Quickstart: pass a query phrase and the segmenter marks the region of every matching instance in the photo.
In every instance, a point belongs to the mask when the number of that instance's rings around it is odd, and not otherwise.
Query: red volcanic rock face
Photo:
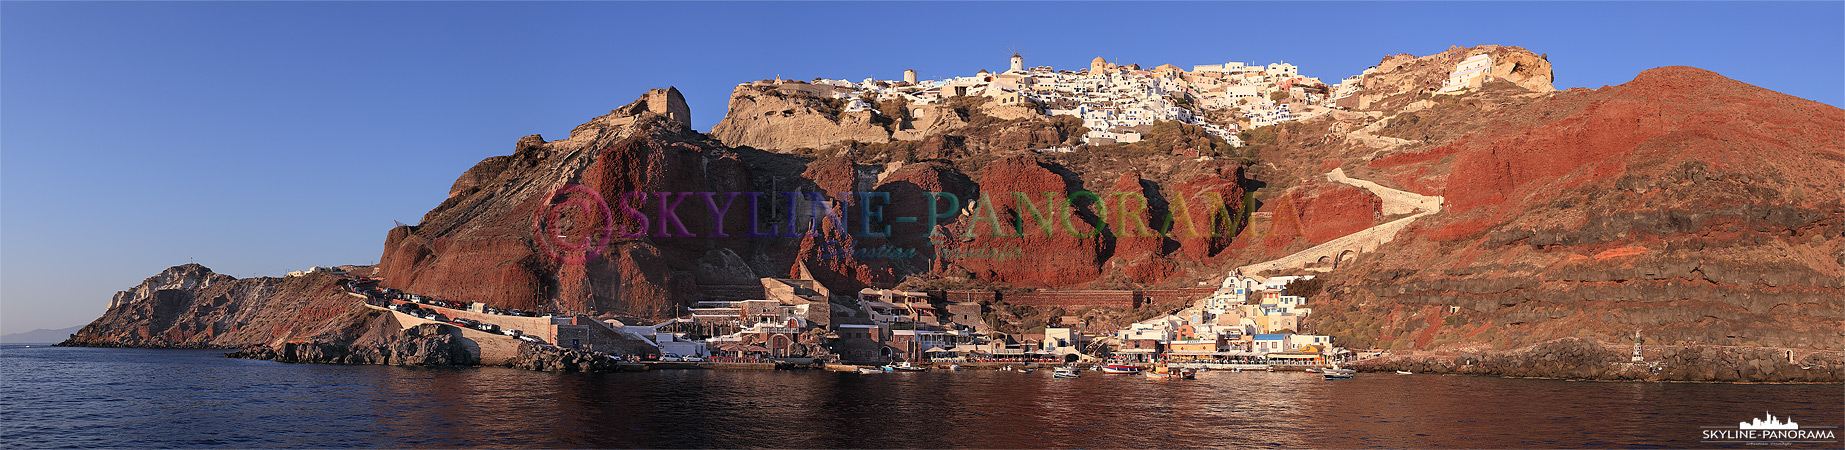
[[[1258,260],[1275,258],[1357,232],[1384,222],[1381,199],[1367,190],[1349,185],[1317,182],[1293,189],[1269,202],[1264,209],[1271,214],[1267,224],[1253,226],[1239,238],[1244,241],[1233,245],[1236,251],[1253,255]]]
[[[1300,228],[1299,235],[1314,245],[1369,228],[1382,220],[1382,200],[1367,190],[1353,186],[1341,184],[1337,185],[1316,185],[1311,193],[1296,191],[1288,196],[1289,201],[1298,206]]]
[[[1413,348],[1487,344],[1506,349],[1567,336],[1593,337],[1606,342],[1629,342],[1636,328],[1651,342],[1766,347],[1840,349],[1836,331],[1845,325],[1838,301],[1845,290],[1845,195],[1845,110],[1748,85],[1696,68],[1667,67],[1645,71],[1629,83],[1596,90],[1570,90],[1473,117],[1466,125],[1482,130],[1421,153],[1380,158],[1368,166],[1402,174],[1446,172],[1444,212],[1423,219],[1375,257],[1363,257],[1329,276],[1321,330],[1353,330],[1354,345]]]
[[[627,107],[578,127],[570,140],[547,142],[533,135],[520,140],[514,156],[491,158],[462,176],[448,201],[430,212],[419,226],[394,229],[388,236],[380,265],[387,286],[418,294],[509,308],[597,315],[616,314],[655,318],[671,316],[698,293],[692,275],[699,258],[715,248],[746,249],[751,212],[746,200],[728,202],[724,195],[713,195],[714,203],[729,203],[720,237],[717,215],[708,212],[702,196],[679,193],[753,191],[751,173],[735,154],[684,132],[683,124],[654,113]]]
[[[1453,143],[1454,167],[1445,192],[1449,208],[1462,217],[1497,221],[1510,218],[1507,214],[1548,202],[1560,191],[1617,189],[1622,177],[1648,171],[1669,170],[1675,161],[1695,161],[1719,170],[1740,169],[1779,173],[1789,181],[1821,188],[1840,186],[1836,165],[1785,164],[1815,158],[1837,163],[1841,130],[1845,123],[1838,109],[1737,82],[1708,71],[1687,67],[1664,67],[1643,72],[1631,82],[1590,93],[1563,93],[1555,101],[1530,104],[1509,114],[1529,121],[1502,120],[1494,124],[1495,133]]]
[[[895,283],[895,274],[884,261],[869,258],[859,259],[853,254],[859,249],[882,245],[882,239],[876,244],[854,235],[854,226],[862,226],[863,217],[859,215],[861,199],[852,194],[860,191],[856,166],[848,157],[820,158],[809,164],[802,177],[811,182],[818,191],[828,199],[826,209],[818,209],[811,200],[803,203],[803,211],[819,211],[808,216],[828,216],[803,222],[798,258],[814,279],[831,288],[851,293],[876,284],[888,286]],[[800,277],[800,265],[779,276]],[[837,217],[825,214],[829,210]]]
[[[962,200],[963,205],[973,202],[971,211],[950,227],[937,244],[938,255],[944,263],[969,271],[980,279],[1025,286],[1050,287],[1072,286],[1095,280],[1099,276],[1106,249],[1097,224],[1099,220],[1085,199],[1078,199],[1074,208],[1065,206],[1063,200],[1070,198],[1072,183],[1035,156],[1026,155],[1000,159],[985,167],[980,174],[980,197]],[[1016,226],[1022,219],[1024,227]]]
[[[1174,223],[1170,233],[1180,244],[1179,254],[1185,259],[1193,261],[1207,261],[1224,256],[1223,251],[1228,248],[1247,220],[1246,190],[1244,169],[1240,166],[1219,162],[1207,164],[1201,171],[1187,177],[1172,190],[1167,201],[1173,211]]]
[[[893,270],[896,276],[947,270],[947,261],[938,259],[938,253],[931,237],[932,233],[948,234],[950,225],[962,217],[960,205],[950,205],[948,198],[956,199],[955,203],[962,203],[975,196],[978,190],[973,181],[948,165],[934,162],[926,162],[905,165],[888,174],[878,184],[874,191],[889,195],[889,203],[883,212],[884,222],[890,224],[889,237],[864,239],[861,248],[877,248],[885,246],[900,252],[915,251],[906,258],[888,258],[881,261]],[[897,222],[892,219],[899,217],[912,217],[918,219],[908,222]],[[943,215],[931,222],[931,215]]]
[[[1152,281],[1162,280],[1174,274],[1178,268],[1166,255],[1168,247],[1177,247],[1177,242],[1170,239],[1161,223],[1165,214],[1172,206],[1159,196],[1157,191],[1145,188],[1138,172],[1129,172],[1121,176],[1108,192],[1108,220],[1114,239],[1114,252],[1110,261],[1113,266],[1121,268],[1130,279]],[[1182,233],[1185,226],[1179,225]]]

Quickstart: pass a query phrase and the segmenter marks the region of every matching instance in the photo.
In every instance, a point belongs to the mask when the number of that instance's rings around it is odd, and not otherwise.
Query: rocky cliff
[[[389,230],[378,270],[387,286],[415,293],[509,308],[659,320],[708,295],[762,277],[811,277],[839,294],[865,287],[948,288],[1176,288],[1216,282],[1229,268],[1267,261],[1389,223],[1391,239],[1334,266],[1308,266],[1324,275],[1303,331],[1331,335],[1339,345],[1438,353],[1406,363],[1512,375],[1580,369],[1527,363],[1529,358],[1609,359],[1561,340],[1619,347],[1638,329],[1649,347],[1691,365],[1839,351],[1845,332],[1845,180],[1845,111],[1685,67],[1652,69],[1619,86],[1553,92],[1546,58],[1517,47],[1482,46],[1422,57],[1390,56],[1364,82],[1362,107],[1250,132],[1235,155],[1111,146],[1041,154],[1033,150],[1071,143],[1081,122],[997,107],[977,97],[958,97],[931,106],[845,111],[824,85],[753,83],[737,87],[728,117],[709,135],[689,130],[689,112],[676,89],[660,89],[578,126],[567,139],[519,138],[510,154],[486,159],[464,172],[419,224]],[[332,275],[239,280],[181,265],[116,296],[105,316],[78,334],[72,345],[231,347],[268,345],[279,359],[349,362],[453,361],[437,333],[400,331],[335,288]],[[1454,95],[1432,95],[1456,62],[1478,52],[1493,55],[1492,81]],[[896,218],[888,236],[867,235],[854,191],[889,194],[886,219]],[[519,365],[548,370],[598,370],[593,356],[531,356]],[[1418,209],[1362,184],[1407,191],[1442,205]],[[1779,366],[1735,379],[1806,380]],[[1729,375],[1687,371],[1665,377],[1728,380]],[[1788,363],[1832,368],[1824,354]],[[813,211],[847,212],[841,218],[812,220]],[[764,193],[757,203],[728,193]]]
[[[457,327],[428,323],[398,330],[395,323],[391,321],[387,333],[376,335],[329,335],[322,339],[285,342],[272,346],[249,347],[226,355],[235,358],[271,360],[290,363],[398,365],[432,366],[476,365],[481,362],[478,354],[470,351],[466,342],[459,335]],[[390,314],[375,310],[371,316],[353,323],[364,323],[370,321],[390,321]]]
[[[758,255],[740,237],[686,238],[676,234],[712,235],[714,222],[710,215],[696,213],[697,198],[682,209],[684,221],[667,230],[662,220],[648,221],[613,212],[624,205],[656,212],[655,193],[756,191],[752,176],[739,155],[689,130],[686,105],[675,89],[654,90],[632,103],[577,127],[567,139],[548,141],[536,135],[519,138],[512,155],[488,158],[458,178],[448,199],[429,212],[418,225],[390,230],[379,266],[387,286],[426,295],[532,310],[580,311],[662,318],[693,299],[697,261],[718,248],[734,248],[736,253]],[[623,198],[629,192],[645,192],[647,196]],[[743,234],[739,226],[729,225],[733,236]]]
[[[836,97],[846,89],[800,82],[777,82],[762,81],[739,85],[730,97],[729,108],[723,120],[709,134],[727,147],[747,147],[778,152],[821,151],[820,156],[840,156],[847,146],[862,154],[864,162],[912,161],[927,159],[960,159],[987,154],[1076,144],[1080,139],[1080,120],[1046,117],[1038,106],[1022,104],[1000,105],[983,96],[955,96],[930,104],[911,104],[901,99],[881,100],[868,97],[864,104],[876,107],[854,110],[846,106],[851,100]]]
[[[1553,70],[1545,55],[1536,54],[1521,47],[1511,46],[1484,45],[1473,47],[1451,47],[1442,53],[1418,57],[1407,54],[1392,55],[1384,58],[1362,81],[1363,90],[1357,97],[1356,108],[1367,110],[1387,110],[1404,107],[1419,100],[1428,99],[1428,94],[1440,88],[1459,63],[1473,55],[1486,55],[1492,57],[1493,65],[1486,73],[1490,78],[1510,84],[1531,92],[1548,93],[1553,91]]]
[[[201,265],[188,264],[169,268],[134,287],[116,294],[103,315],[70,338],[64,345],[118,347],[238,348],[256,345],[266,345],[323,334],[347,326],[350,316],[368,309],[337,285],[341,277],[325,273],[283,278],[266,277],[239,279],[216,273]]]
[[[684,105],[675,92],[661,90],[576,128],[569,139],[547,141],[536,135],[519,139],[512,155],[487,158],[456,179],[449,196],[417,225],[390,230],[379,266],[385,285],[415,293],[510,308],[662,320],[703,296],[701,286],[751,284],[756,277],[811,277],[840,292],[948,277],[976,284],[1051,287],[1151,284],[1217,272],[1217,268],[1185,264],[1184,255],[1218,258],[1237,228],[1247,181],[1234,163],[1171,164],[1154,172],[1158,181],[1135,178],[1118,187],[1141,197],[1127,223],[1079,201],[1075,210],[1057,204],[1080,190],[1096,190],[1111,205],[1122,202],[1106,185],[1085,186],[1079,173],[1024,150],[1066,142],[1079,130],[1074,122],[1025,116],[1002,119],[988,114],[1009,114],[975,97],[933,106],[956,119],[958,128],[895,148],[874,146],[818,158],[739,147],[690,131],[677,115]],[[788,118],[806,120],[827,114],[824,99],[797,90],[779,96],[768,93],[799,84],[740,86],[759,98],[736,98],[733,102],[790,102],[804,104]],[[854,192],[888,193],[887,236],[867,236]],[[1015,229],[1018,220],[1032,220],[1013,193],[1026,194],[1045,217],[1056,222],[1055,236],[995,236],[994,229]],[[1179,236],[1159,236],[1150,229],[1174,204],[1186,207]],[[927,227],[930,191],[955,194],[935,230]],[[1122,252],[1112,250],[1121,233],[1109,227],[1152,240]],[[984,192],[993,206],[990,214],[970,215]],[[842,213],[841,220],[813,219],[815,211]],[[763,193],[764,198],[726,197],[728,192]],[[752,125],[798,134],[774,123]],[[712,210],[731,205],[720,222]],[[998,258],[995,251],[1029,259]],[[698,192],[714,193],[709,204]],[[726,126],[711,135],[724,139]],[[928,155],[953,159],[917,160]]]
[[[775,83],[759,82],[739,85],[731,95],[727,112],[723,120],[712,129],[711,135],[725,145],[735,147],[750,147],[768,150],[783,150],[801,148],[818,148],[840,142],[882,143],[891,140],[891,131],[878,120],[883,119],[873,110],[843,111],[843,103],[832,97],[836,89],[831,86],[800,83]]]
[[[1355,176],[1447,198],[1443,212],[1415,224],[1394,242],[1331,274],[1323,301],[1316,299],[1317,329],[1353,346],[1402,349],[1465,348],[1511,349],[1569,336],[1611,343],[1631,342],[1636,329],[1649,344],[1839,350],[1845,333],[1845,211],[1840,173],[1845,173],[1845,111],[1753,86],[1690,67],[1664,67],[1643,72],[1629,83],[1596,90],[1578,89],[1533,97],[1515,86],[1494,85],[1414,112],[1392,111],[1378,133],[1404,142],[1389,148],[1348,148],[1344,167]],[[1295,131],[1311,131],[1332,121],[1294,125]]]

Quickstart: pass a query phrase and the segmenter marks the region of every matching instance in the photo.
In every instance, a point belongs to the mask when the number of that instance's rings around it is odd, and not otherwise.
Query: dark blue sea
[[[1071,447],[1494,448],[1718,447],[1769,448],[1842,447],[1841,442],[1765,446],[1701,443],[1701,430],[1773,414],[1809,427],[1841,425],[1845,387],[1834,385],[1608,383],[1429,375],[1363,374],[1352,380],[1326,380],[1300,373],[1208,372],[1189,382],[1087,373],[1077,380],[997,371],[859,374],[812,371],[715,371],[685,370],[600,374],[530,372],[510,369],[303,365],[223,358],[221,351],[109,349],[0,345],[0,448],[534,447],[1013,448]]]

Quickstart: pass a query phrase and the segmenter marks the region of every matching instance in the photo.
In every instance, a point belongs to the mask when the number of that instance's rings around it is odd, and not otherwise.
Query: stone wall
[[[1219,287],[1211,287],[1202,287],[1156,290],[1144,290],[1139,292],[1143,303],[1158,303],[1176,301],[1195,302],[1199,300],[1213,296]]]
[[[1137,307],[1141,304],[1141,297],[1137,291],[1123,290],[1053,290],[1014,294],[1005,294],[1001,297],[1006,304],[1045,307],[1107,307],[1129,309]]]

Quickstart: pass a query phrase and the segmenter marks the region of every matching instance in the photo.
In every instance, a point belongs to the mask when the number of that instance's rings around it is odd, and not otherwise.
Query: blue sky
[[[1357,73],[1390,53],[1433,54],[1455,45],[1519,45],[1550,56],[1559,88],[1619,85],[1645,69],[1667,65],[1692,65],[1774,90],[1838,106],[1845,96],[1845,4],[1837,2],[1769,3],[1247,3],[527,3],[5,2],[0,4],[0,334],[84,324],[100,315],[110,295],[172,265],[194,261],[234,276],[274,275],[314,265],[375,262],[393,219],[412,224],[443,199],[455,177],[482,158],[509,153],[517,137],[535,133],[559,139],[577,124],[632,100],[651,87],[677,86],[692,104],[695,127],[706,131],[721,118],[729,92],[737,83],[764,78],[899,78],[903,68],[916,68],[925,79],[1003,68],[1010,50],[1024,51],[1028,64],[1080,69],[1096,56],[1144,66],[1286,61],[1328,81]]]

